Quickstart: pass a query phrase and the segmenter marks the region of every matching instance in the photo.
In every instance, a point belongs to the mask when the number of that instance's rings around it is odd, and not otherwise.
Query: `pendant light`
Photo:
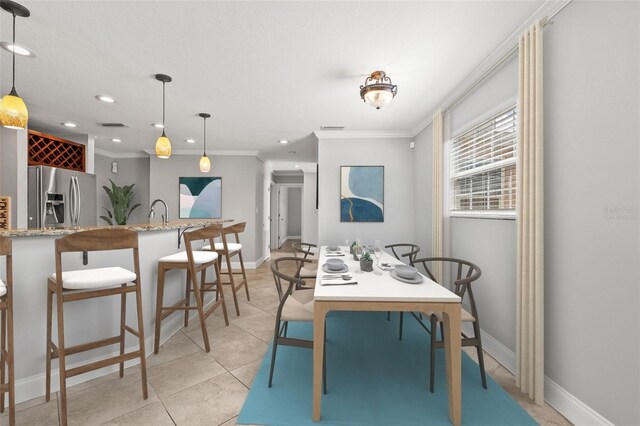
[[[26,128],[28,121],[28,110],[23,100],[18,95],[15,88],[15,47],[12,52],[13,66],[12,88],[10,93],[4,96],[0,102],[0,123],[5,127],[12,129],[22,129]],[[28,9],[21,5],[12,1],[6,0],[0,1],[0,7],[13,15],[13,46],[15,46],[15,28],[16,16],[25,17],[29,17],[30,13]]]
[[[390,103],[397,93],[397,86],[392,84],[391,79],[386,75],[384,71],[375,71],[365,80],[365,84],[360,86],[360,97],[366,102],[377,109],[385,106]]]
[[[200,171],[203,173],[207,173],[210,171],[211,165],[210,161],[206,153],[206,119],[211,117],[211,115],[207,113],[200,113],[199,116],[203,118],[204,127],[203,134],[204,148],[203,155],[200,160],[199,165]]]
[[[156,156],[161,159],[168,159],[171,155],[171,143],[168,137],[166,136],[165,131],[166,124],[165,123],[165,84],[170,82],[173,80],[170,76],[163,74],[156,74],[155,77],[158,81],[162,82],[163,88],[163,114],[162,123],[163,129],[162,134],[157,140],[155,148]]]

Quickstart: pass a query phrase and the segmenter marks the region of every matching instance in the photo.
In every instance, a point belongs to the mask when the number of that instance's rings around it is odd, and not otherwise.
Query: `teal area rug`
[[[428,335],[411,317],[405,316],[403,341],[398,341],[398,314],[394,313],[390,322],[386,320],[386,312],[331,312],[327,321],[327,381],[328,393],[322,397],[321,423],[312,422],[312,349],[279,346],[277,355],[272,389],[267,387],[271,352],[267,352],[236,423],[282,426],[317,425],[449,425],[444,350],[437,350],[435,394],[428,391]],[[488,390],[482,388],[478,365],[463,352],[462,363],[462,424],[467,425],[536,425],[535,421],[497,384],[488,376]],[[312,324],[296,324],[290,323],[288,336],[312,339]]]

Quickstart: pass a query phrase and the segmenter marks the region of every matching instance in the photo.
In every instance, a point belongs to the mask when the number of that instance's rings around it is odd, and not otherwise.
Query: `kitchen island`
[[[88,227],[2,230],[0,235],[11,238],[13,246],[14,330],[14,342],[16,390],[16,403],[44,395],[45,389],[46,309],[46,279],[55,272],[54,241],[64,235],[91,229],[125,228],[137,231],[139,236],[140,280],[142,293],[146,356],[152,354],[158,258],[186,249],[179,242],[179,234],[189,227],[198,227],[210,224],[233,222],[228,219],[174,221],[166,223],[126,225],[115,227]],[[119,334],[119,297],[105,297],[96,299],[67,303],[65,307],[65,344],[70,346]],[[83,265],[83,253],[69,253],[62,256],[63,270],[117,266],[134,270],[130,251],[89,252],[87,265]],[[184,296],[184,286],[186,275],[183,271],[172,271],[167,273],[165,288],[165,301],[178,300]],[[67,369],[77,364],[118,354],[118,345],[114,345],[67,357]],[[170,316],[163,321],[161,339],[162,343],[183,326],[182,314]],[[83,382],[117,370],[118,365],[101,369],[67,379],[67,386]],[[127,324],[136,328],[136,313],[135,296],[130,293],[127,305]],[[53,360],[52,391],[57,391],[59,386],[57,361]],[[126,344],[127,348],[137,347],[137,338],[128,334]],[[4,262],[0,263],[0,276],[5,277]],[[138,364],[138,360],[131,360],[126,365]],[[214,272],[207,271],[208,281]],[[208,295],[207,304],[214,296]]]

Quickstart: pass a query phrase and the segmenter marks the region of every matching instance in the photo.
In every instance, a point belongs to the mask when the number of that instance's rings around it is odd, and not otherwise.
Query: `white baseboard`
[[[549,378],[545,375],[545,401],[571,422],[577,425],[585,426],[614,425],[611,422]],[[515,373],[515,353],[505,346],[492,336],[481,330],[483,349],[514,375]],[[472,330],[466,323],[462,328],[466,334],[472,335]]]

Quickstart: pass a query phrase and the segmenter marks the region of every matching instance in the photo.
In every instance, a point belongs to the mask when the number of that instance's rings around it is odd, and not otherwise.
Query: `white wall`
[[[384,245],[396,242],[413,241],[415,237],[414,228],[414,168],[413,151],[409,147],[409,139],[399,138],[395,139],[320,139],[318,143],[319,184],[318,236],[319,244],[324,245],[331,243],[344,245],[345,236],[351,240],[359,238],[366,243],[372,243],[378,238]],[[384,223],[340,223],[340,169],[341,165],[384,165]]]
[[[413,242],[420,247],[419,257],[427,257],[432,254],[431,250],[432,232],[432,195],[433,191],[432,174],[432,169],[433,129],[431,123],[417,135],[414,140],[415,144],[414,155],[415,185],[414,191],[415,209],[415,236],[413,240],[406,242]]]
[[[27,144],[27,130],[14,130],[1,127],[0,134],[0,195],[11,197],[11,228],[27,228],[27,194],[28,190],[27,183],[27,163],[28,159]]]
[[[544,54],[545,138],[545,370],[548,377],[613,423],[623,425],[640,425],[640,118],[640,4],[636,2],[572,2],[545,30]],[[615,213],[616,209],[628,209],[631,214]]]
[[[149,193],[149,158],[122,158],[116,159],[96,154],[94,162],[95,171],[97,183],[97,203],[98,225],[106,225],[106,222],[98,217],[102,215],[108,216],[104,208],[112,209],[108,196],[104,190],[103,186],[111,187],[110,179],[120,186],[135,184],[133,189],[136,194],[133,204],[141,203],[141,206],[135,209],[132,213],[128,221],[129,224],[148,223],[148,213],[150,204]],[[118,162],[118,173],[112,173],[112,162]]]
[[[302,223],[302,241],[314,244],[317,244],[318,240],[318,211],[316,208],[316,188],[317,174],[313,172],[304,172],[303,195],[303,199],[302,214],[303,218]]]
[[[182,176],[222,176],[222,217],[232,219],[236,222],[246,222],[245,233],[240,237],[243,245],[243,256],[245,262],[254,262],[263,256],[261,243],[256,247],[256,230],[262,235],[262,214],[261,207],[256,205],[257,198],[262,206],[262,196],[256,188],[262,188],[262,162],[254,156],[210,156],[212,164],[211,170],[208,174],[204,174],[199,171],[199,156],[187,156],[175,155],[167,160],[161,160],[154,156],[150,156],[150,200],[161,198],[168,203],[170,220],[179,219],[178,210],[179,188],[178,178]],[[155,222],[161,220],[158,214],[150,221]]]

